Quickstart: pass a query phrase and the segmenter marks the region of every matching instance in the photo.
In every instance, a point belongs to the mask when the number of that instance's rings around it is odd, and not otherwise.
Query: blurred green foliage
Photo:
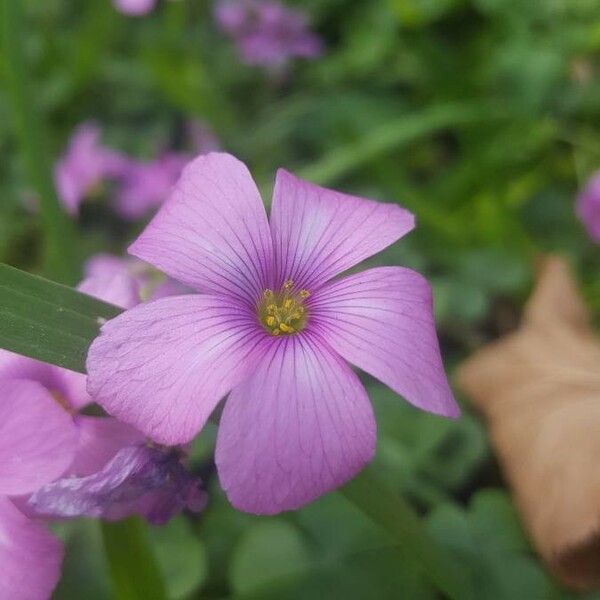
[[[591,307],[600,312],[597,249],[587,240],[573,213],[574,194],[592,170],[600,167],[600,10],[597,0],[384,0],[308,0],[301,3],[327,46],[322,59],[295,63],[286,77],[275,77],[240,63],[231,44],[215,29],[210,2],[195,0],[164,1],[145,18],[128,18],[116,12],[108,0],[26,2],[28,35],[22,41],[52,163],[59,156],[76,124],[90,118],[102,124],[108,144],[139,157],[152,157],[162,148],[183,148],[187,120],[201,117],[215,130],[224,148],[248,163],[268,199],[275,169],[280,165],[324,185],[403,204],[416,214],[419,226],[412,235],[370,262],[407,265],[422,271],[432,280],[443,352],[450,368],[476,346],[513,328],[530,287],[537,255],[548,251],[565,253],[574,261]],[[436,598],[429,586],[401,560],[391,542],[341,495],[334,493],[292,514],[263,519],[233,511],[219,489],[211,456],[215,430],[210,426],[194,443],[194,465],[203,475],[211,494],[208,509],[198,517],[184,516],[152,535],[171,598],[305,599],[310,598]],[[368,380],[380,431],[375,465],[387,482],[426,515],[431,534],[465,563],[479,586],[481,600],[599,598],[566,593],[547,575],[525,539],[488,446],[482,422],[466,408],[462,421],[450,422],[413,410],[377,383]],[[27,207],[32,188],[14,134],[6,88],[7,56],[0,56],[0,261],[47,275],[39,217]],[[83,521],[60,526],[68,548],[64,577],[56,594],[57,599],[111,597],[97,524]],[[84,207],[71,241],[80,262],[98,250],[120,253],[144,224],[125,225],[106,208],[106,192]]]

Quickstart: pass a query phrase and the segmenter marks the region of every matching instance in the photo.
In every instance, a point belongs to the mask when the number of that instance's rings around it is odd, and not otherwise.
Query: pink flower
[[[86,376],[2,350],[0,358],[0,597],[21,600],[48,598],[59,577],[63,553],[62,545],[38,523],[37,517],[68,517],[86,515],[114,519],[137,513],[154,522],[163,522],[185,507],[200,509],[204,496],[195,479],[186,472],[177,455],[159,448],[146,448],[143,434],[113,418],[86,416],[78,412],[91,401],[86,393]],[[79,286],[79,290],[129,308],[138,302],[137,285],[132,279],[121,274],[106,275],[87,279]]]
[[[228,154],[207,154],[189,164],[167,202],[129,249],[131,254],[156,266],[173,278],[195,289],[199,294],[164,298],[129,310],[103,326],[87,357],[88,389],[93,398],[109,412],[163,444],[188,443],[204,425],[219,401],[228,393],[217,437],[216,460],[221,482],[232,504],[242,510],[267,514],[296,508],[351,479],[374,455],[376,440],[375,418],[366,391],[346,361],[375,376],[417,407],[442,415],[457,416],[459,412],[445,376],[434,326],[430,286],[421,275],[401,267],[376,268],[333,279],[400,238],[414,228],[414,215],[396,205],[380,203],[332,191],[301,180],[284,170],[278,170],[269,222],[257,188],[244,164]]]
[[[156,4],[156,0],[113,0],[114,7],[124,14],[132,16],[142,16],[152,11]]]
[[[54,176],[59,198],[66,210],[71,214],[77,214],[80,205],[85,196],[96,186],[108,177],[117,178],[127,163],[127,159],[118,153],[106,148],[100,144],[100,128],[95,124],[88,122],[78,127],[72,137],[66,152],[56,165]]]
[[[598,172],[591,177],[586,186],[580,194],[577,200],[576,212],[579,218],[584,225],[591,239],[596,243],[600,243],[600,172]]]
[[[220,28],[235,41],[242,60],[247,63],[269,67],[280,67],[294,57],[313,58],[322,53],[322,44],[320,39],[308,29],[305,16],[302,12],[290,9],[279,3],[266,0],[219,0],[215,9],[215,18]]]
[[[143,216],[152,209],[156,208],[161,205],[178,179],[184,166],[193,158],[186,153],[167,152],[157,159],[149,162],[145,162],[130,160],[126,167],[121,174],[119,188],[116,193],[115,208],[118,214],[127,220],[134,220]]]
[[[94,280],[103,279],[110,279],[116,276],[128,277],[133,279],[139,287],[139,295],[144,299],[157,299],[167,296],[184,294],[190,291],[187,287],[171,279],[165,277],[150,265],[133,257],[122,258],[106,253],[100,253],[91,257],[86,263],[84,267],[85,276]]]

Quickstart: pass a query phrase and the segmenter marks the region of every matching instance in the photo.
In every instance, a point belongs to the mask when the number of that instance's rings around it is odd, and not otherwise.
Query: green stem
[[[418,516],[406,501],[383,484],[374,474],[372,468],[368,467],[357,477],[340,490],[343,495],[382,528],[394,541],[405,562],[410,563],[434,584],[442,592],[453,600],[469,600],[475,596],[467,575],[456,561],[431,538],[423,526]]]
[[[75,234],[73,225],[61,209],[55,192],[45,146],[46,137],[41,118],[34,105],[31,84],[23,48],[23,42],[28,36],[25,25],[21,0],[0,0],[2,9],[3,34],[8,98],[10,102],[15,133],[23,156],[29,179],[39,199],[40,214],[45,234],[45,269],[51,277],[66,283],[73,283],[78,275],[76,255],[72,248]]]
[[[112,523],[104,522],[101,526],[106,557],[113,584],[114,598],[118,600],[164,600],[168,597],[162,576],[147,535],[147,527],[144,521],[137,517],[133,517],[122,521]]]

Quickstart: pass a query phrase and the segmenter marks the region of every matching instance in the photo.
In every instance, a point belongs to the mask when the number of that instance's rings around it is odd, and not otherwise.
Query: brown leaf
[[[521,326],[516,332],[483,348],[458,368],[458,384],[486,418],[491,438],[525,526],[542,558],[563,583],[579,589],[588,589],[600,584],[600,341],[592,333],[588,314],[566,262],[554,256],[543,261],[535,290],[527,305]]]

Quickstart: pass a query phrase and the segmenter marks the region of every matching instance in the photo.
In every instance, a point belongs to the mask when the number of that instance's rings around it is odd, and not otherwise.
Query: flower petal
[[[144,438],[142,434],[130,426],[110,417],[94,417],[80,415],[74,418],[78,432],[78,446],[74,460],[68,470],[68,474],[80,477],[89,475],[101,469],[124,447],[143,442]]]
[[[344,194],[303,181],[283,169],[279,169],[276,178],[271,215],[271,225],[275,253],[276,285],[281,285],[285,279],[292,279],[298,288],[307,288],[312,291],[322,283],[387,247],[414,228],[414,217],[410,212],[394,204],[386,204]]]
[[[180,511],[188,507],[199,510],[204,506],[205,494],[200,488],[200,481],[189,473],[183,465],[178,451],[158,449],[137,444],[122,448],[101,470],[85,477],[69,477],[52,482],[37,490],[29,499],[29,504],[38,514],[51,517],[71,517],[86,516],[111,520],[118,520],[134,514],[140,514],[153,524],[163,524]]]
[[[317,337],[303,333],[282,339],[264,357],[256,373],[248,380],[233,390],[225,405],[217,440],[216,460],[221,482],[231,503],[238,509],[260,514],[271,514],[294,509],[341,485],[359,472],[373,457],[376,440],[376,428],[372,408],[363,386],[350,368]]]
[[[157,442],[171,444],[189,442],[201,428],[220,399],[253,372],[257,360],[271,340],[258,324],[254,313],[238,302],[224,297],[189,295],[163,298],[128,310],[102,327],[101,334],[92,344],[87,358],[88,390],[93,398],[112,415],[132,425]]]
[[[77,441],[77,434],[72,418],[38,382],[19,380],[2,380],[0,384],[0,494],[13,495],[29,493],[41,485],[61,475],[72,461]]]
[[[140,289],[139,282],[133,277],[126,274],[115,274],[111,275],[97,275],[85,278],[77,287],[78,290],[86,294],[123,308],[129,308],[136,305],[140,302]]]
[[[38,382],[47,390],[61,397],[71,409],[77,410],[89,403],[90,400],[86,390],[86,379],[85,375],[55,366],[4,350],[0,350],[0,380],[9,379],[23,379]]]
[[[311,323],[337,352],[347,360],[383,382],[412,404],[424,410],[446,416],[456,417],[460,412],[451,392],[444,370],[434,324],[431,289],[425,278],[410,269],[398,267],[380,267],[352,275],[324,286],[313,298],[310,306]]]
[[[229,294],[253,303],[266,286],[271,268],[272,244],[265,210],[258,191],[246,167],[231,155],[220,153],[212,153],[198,157],[185,168],[179,181],[167,201],[140,236],[129,248],[130,253],[160,269],[175,279],[201,292]]]
[[[63,553],[62,544],[39,524],[26,518],[11,502],[8,498],[0,496],[0,598],[14,600],[42,600],[49,598],[59,579]]]

